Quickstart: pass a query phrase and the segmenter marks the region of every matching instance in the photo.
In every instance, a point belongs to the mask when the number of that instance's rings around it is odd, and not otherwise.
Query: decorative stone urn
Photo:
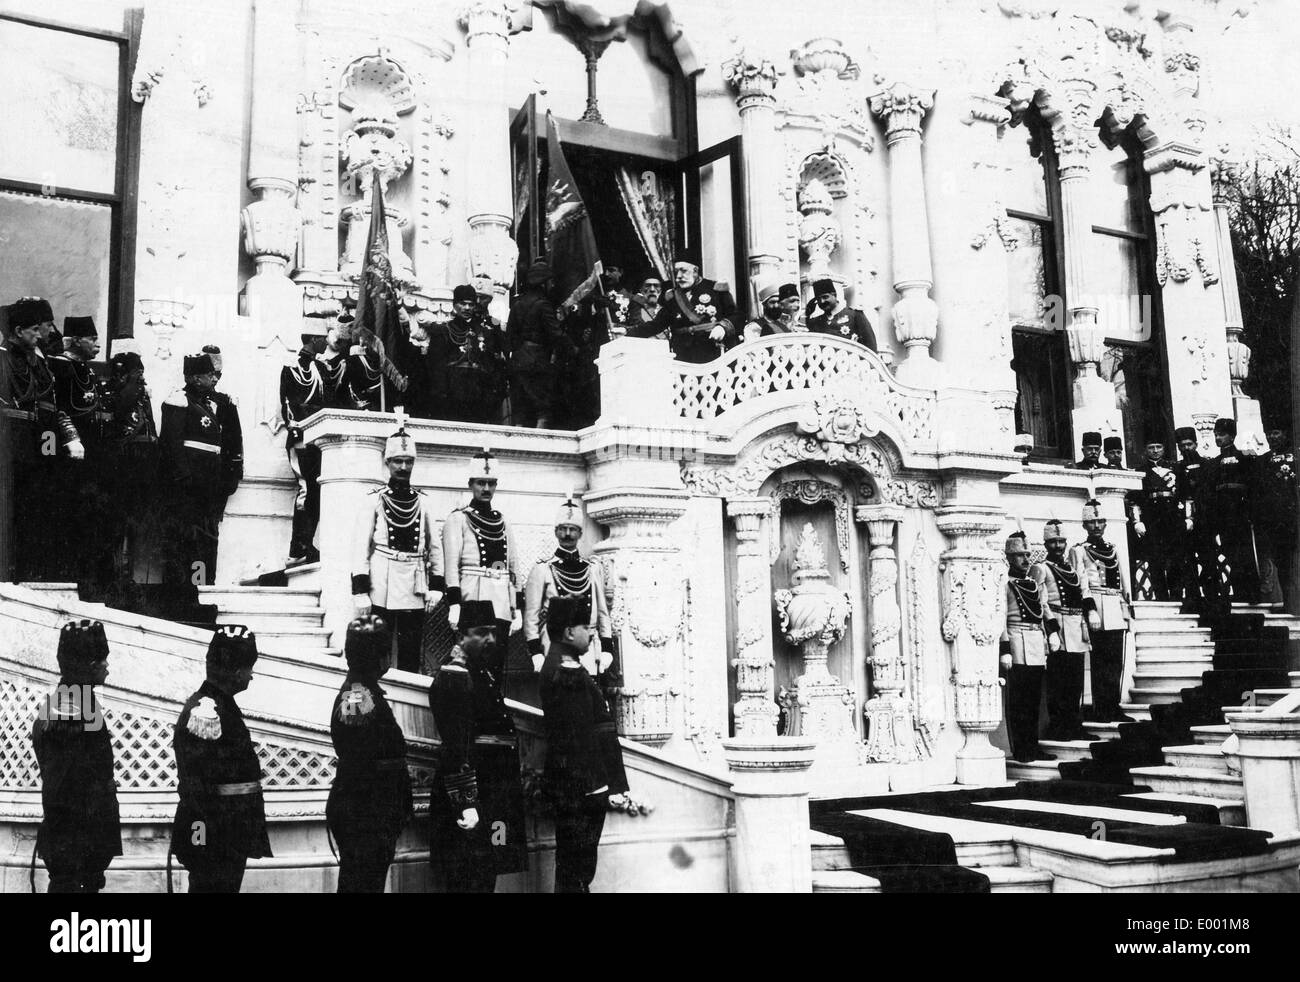
[[[831,276],[831,257],[841,241],[841,231],[838,223],[832,216],[833,198],[826,186],[820,179],[812,178],[800,188],[798,195],[798,207],[802,216],[799,227],[799,244],[808,264],[807,275],[810,281]]]

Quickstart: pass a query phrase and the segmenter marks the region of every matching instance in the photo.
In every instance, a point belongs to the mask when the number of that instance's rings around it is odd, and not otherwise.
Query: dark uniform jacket
[[[427,357],[431,407],[436,416],[445,416],[449,409],[455,413],[485,402],[484,393],[489,391],[499,399],[502,395],[502,381],[506,362],[501,333],[495,322],[475,315],[467,319],[453,318],[448,321],[432,325],[427,329],[430,340]]]
[[[1142,467],[1142,486],[1133,496],[1133,503],[1139,507],[1143,524],[1148,527],[1148,534],[1161,535],[1175,535],[1183,530],[1177,471],[1164,461],[1154,464],[1147,462]]]
[[[1298,490],[1296,457],[1292,451],[1271,451],[1256,458],[1256,494],[1255,498],[1256,520],[1260,525],[1294,536],[1297,523]]]
[[[820,311],[806,318],[809,332],[828,334],[854,339],[873,351],[877,350],[876,338],[869,322],[861,310],[843,306],[829,314]]]
[[[1220,524],[1227,518],[1249,518],[1249,511],[1252,501],[1252,490],[1258,458],[1244,454],[1232,444],[1220,449],[1219,457],[1208,459],[1201,469],[1201,481],[1198,495],[1201,505],[1196,511],[1210,524]]]
[[[675,287],[664,296],[663,305],[669,312],[672,350],[678,360],[694,363],[703,363],[717,359],[724,350],[737,344],[736,315],[736,304],[726,284],[702,278],[685,291]],[[709,339],[713,326],[722,326],[726,335],[721,343]]]
[[[594,793],[619,794],[629,790],[614,721],[598,688],[585,669],[575,661],[562,661],[548,671],[545,665],[540,680],[540,694],[547,740],[546,757],[542,780],[545,793],[556,804],[572,808]],[[563,642],[552,642],[551,652],[567,650]],[[577,652],[567,649],[576,658]]]
[[[301,425],[307,418],[327,406],[329,393],[326,379],[318,360],[313,357],[304,367],[301,358],[292,366],[285,366],[281,369],[280,384],[280,401],[282,418],[287,429],[287,442],[291,448],[302,441]]]
[[[236,404],[228,394],[213,390],[212,398],[217,407],[217,414],[221,429],[221,456],[222,478],[221,492],[226,498],[234,494],[242,480],[244,471],[242,428]]]
[[[70,419],[58,409],[54,391],[54,378],[43,355],[0,346],[0,412],[8,425],[15,466],[36,460],[42,454],[41,435],[48,431],[56,432],[60,448],[77,439],[77,432]]]
[[[227,862],[272,855],[268,837],[259,758],[241,712],[234,699],[207,680],[185,703],[175,726],[173,745],[178,775],[179,802],[172,827],[172,851],[184,865],[194,861]],[[198,843],[195,829],[198,822],[203,833]]]
[[[210,395],[187,388],[174,394],[163,404],[160,461],[164,478],[190,497],[210,503],[224,498],[227,469],[223,461],[225,444],[218,404]]]
[[[1205,460],[1198,452],[1194,452],[1172,465],[1176,475],[1176,486],[1180,504],[1184,511],[1184,517],[1196,518],[1195,503],[1199,493]]]
[[[102,442],[110,415],[101,404],[99,380],[92,366],[63,354],[48,360],[54,383],[54,397],[59,412],[66,415],[75,428],[84,447],[89,451],[96,449]]]
[[[44,710],[33,724],[32,741],[42,780],[43,819],[37,834],[36,852],[50,863],[68,864],[78,857],[99,860],[106,866],[110,858],[122,854],[119,813],[111,735],[102,713],[102,706],[91,691],[90,706],[61,708],[47,695]]]
[[[512,305],[506,328],[507,342],[511,358],[510,365],[512,373],[535,374],[548,374],[554,355],[568,355],[567,340],[559,322],[555,306],[539,289],[533,287],[524,291]]]
[[[315,358],[316,362],[322,376],[325,390],[325,405],[329,408],[354,408],[348,401],[344,382],[345,374],[348,364],[348,356],[346,352],[336,353],[328,350]]]
[[[335,699],[330,724],[331,736],[337,758],[336,773],[326,807],[327,822],[335,837],[345,836],[350,832],[384,835],[395,839],[413,813],[411,786],[406,760],[406,741],[382,690],[376,681],[349,673]]]

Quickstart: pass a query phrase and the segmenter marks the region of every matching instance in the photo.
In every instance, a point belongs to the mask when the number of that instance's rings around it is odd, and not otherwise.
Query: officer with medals
[[[807,330],[796,323],[788,301],[792,298],[798,300],[798,288],[796,284],[787,283],[779,286],[775,284],[767,284],[760,289],[758,296],[762,309],[762,314],[745,325],[744,338],[747,341],[762,337],[795,333]]]
[[[1045,561],[1035,567],[1034,575],[1042,584],[1048,611],[1046,622],[1049,651],[1046,664],[1045,681],[1048,723],[1044,737],[1050,740],[1066,741],[1091,738],[1082,726],[1080,711],[1084,678],[1084,660],[1091,647],[1084,613],[1090,608],[1092,600],[1088,583],[1071,562],[1066,552],[1067,545],[1060,521],[1052,520],[1044,525]]]
[[[1277,425],[1268,427],[1265,434],[1270,450],[1257,459],[1255,526],[1260,557],[1271,565],[1280,592],[1270,598],[1281,603],[1291,586],[1293,557],[1296,546],[1298,497],[1296,458],[1285,429]]]
[[[1120,711],[1125,640],[1125,633],[1129,628],[1131,597],[1126,573],[1114,545],[1105,540],[1106,520],[1101,516],[1100,502],[1090,498],[1084,505],[1082,521],[1087,537],[1085,541],[1074,546],[1070,554],[1070,565],[1078,571],[1088,590],[1083,602],[1088,624],[1091,649],[1090,661],[1093,715],[1089,719],[1098,722],[1133,721]]]
[[[189,893],[239,893],[248,858],[271,857],[258,753],[235,697],[249,686],[258,654],[255,635],[243,625],[222,625],[217,628],[207,650],[205,682],[185,702],[175,726],[173,742],[178,778],[179,801],[172,826],[171,851],[189,873]]]
[[[345,310],[337,316],[336,324],[327,330],[324,351],[315,357],[325,388],[326,407],[331,408],[353,408],[344,383],[351,343],[351,326],[355,317]]]
[[[454,628],[460,612],[458,607],[463,601],[484,600],[492,605],[500,632],[500,655],[504,659],[506,639],[518,620],[522,624],[523,594],[522,564],[512,530],[502,514],[491,506],[498,484],[497,458],[486,448],[474,456],[467,484],[472,495],[471,502],[448,515],[442,530],[442,556],[450,623]]]
[[[818,311],[807,318],[807,328],[809,332],[826,334],[853,339],[873,351],[877,351],[877,342],[872,328],[864,313],[860,310],[848,307],[840,298],[834,281],[827,277],[813,282],[814,304]]]
[[[613,647],[612,630],[601,564],[582,557],[577,548],[583,533],[583,508],[570,495],[560,508],[555,520],[556,551],[552,556],[538,561],[530,572],[526,583],[524,604],[524,633],[535,671],[544,673],[554,668],[559,654],[547,658],[545,629],[548,607],[555,597],[575,597],[583,599],[591,616],[589,628],[593,648],[581,655],[580,660],[589,673],[600,680],[604,689],[610,687],[605,677],[613,665]]]
[[[298,485],[294,505],[288,565],[292,566],[319,561],[319,552],[313,545],[320,514],[320,488],[321,454],[319,448],[305,444],[302,425],[305,420],[328,405],[328,384],[317,355],[314,336],[303,334],[301,347],[295,363],[282,367],[280,378],[280,400],[282,419],[286,428],[286,452]]]
[[[383,456],[390,475],[388,485],[372,490],[360,517],[352,579],[352,593],[358,616],[372,613],[382,618],[395,635],[398,669],[409,672],[419,672],[424,613],[438,604],[443,586],[441,558],[433,536],[433,521],[426,496],[412,488],[410,481],[416,457],[415,441],[402,429],[387,440]]]
[[[591,645],[586,597],[556,597],[550,602],[546,626],[557,667],[541,676],[540,691],[547,743],[541,790],[554,812],[556,843],[554,893],[589,893],[597,868],[598,848],[611,795],[621,795],[629,790],[615,725],[602,694],[579,660]]]
[[[717,358],[737,342],[735,302],[726,283],[701,277],[700,259],[693,252],[678,254],[673,263],[674,287],[666,303],[670,313],[670,343],[676,359],[693,363],[705,363]]]
[[[1251,524],[1253,495],[1257,458],[1243,453],[1234,445],[1238,426],[1233,418],[1219,418],[1214,425],[1214,439],[1220,450],[1219,456],[1208,461],[1202,469],[1201,496],[1203,503],[1196,512],[1206,523],[1206,535],[1217,535],[1220,552],[1227,564],[1232,601],[1251,603],[1258,602],[1259,580],[1253,531]],[[1204,582],[1208,597],[1224,597],[1222,581],[1218,575]]]
[[[76,430],[83,447],[92,454],[100,448],[109,415],[101,403],[101,384],[91,364],[100,350],[98,334],[92,317],[66,317],[63,336],[64,352],[49,359],[49,366],[54,379],[54,392],[56,404],[60,412],[66,414]]]
[[[458,641],[436,669],[429,691],[429,703],[440,741],[439,762],[430,797],[432,836],[430,856],[435,872],[440,872],[445,893],[492,893],[498,875],[523,871],[527,866],[527,849],[519,755],[513,720],[504,707],[500,667],[504,662],[497,617],[490,601],[465,599],[458,614]]]
[[[664,284],[663,279],[656,273],[650,273],[643,278],[639,292],[632,297],[633,304],[629,316],[626,333],[627,337],[668,340],[671,320],[671,311],[663,302]]]
[[[196,598],[195,585],[215,583],[218,531],[226,499],[226,481],[230,471],[224,459],[224,441],[217,400],[213,398],[217,375],[209,354],[184,357],[185,388],[169,396],[163,404],[160,446],[162,478],[176,532],[170,537],[173,550],[170,558],[168,579],[180,592],[180,596],[192,602]]]
[[[348,409],[379,412],[381,406],[385,378],[379,356],[354,336],[350,345],[343,371],[340,402]],[[341,315],[339,319],[340,325],[347,324],[350,328],[355,323],[353,315],[349,312],[345,317]]]
[[[224,514],[226,501],[234,494],[242,480],[244,471],[242,428],[237,403],[234,397],[215,388],[222,378],[223,364],[221,349],[215,345],[204,345],[202,352],[208,355],[213,365],[214,381],[211,397],[217,406],[217,415],[221,430],[222,464],[223,479],[221,489],[222,500],[221,507]]]
[[[503,395],[505,358],[499,326],[483,314],[474,287],[464,283],[453,290],[453,317],[445,322],[431,324],[427,329],[430,341],[427,355],[436,417],[454,421],[489,423],[497,420]]]
[[[1179,502],[1177,473],[1164,458],[1164,443],[1154,437],[1145,444],[1147,458],[1142,468],[1143,486],[1132,497],[1133,528],[1140,545],[1140,552],[1146,562],[1152,600],[1160,601],[1180,600],[1182,596],[1182,575],[1184,564],[1184,544],[1185,520]]]
[[[49,872],[49,893],[98,893],[105,883],[105,872],[114,856],[122,855],[119,813],[115,782],[113,742],[95,688],[106,681],[109,650],[102,623],[84,620],[63,625],[56,653],[60,676],[56,689],[43,700],[32,731],[32,744],[40,771],[43,815],[36,841],[36,851]]]
[[[1100,432],[1090,431],[1084,433],[1081,441],[1082,457],[1071,465],[1074,469],[1089,470],[1105,467],[1100,461],[1103,442]]]
[[[545,260],[535,260],[524,273],[525,287],[511,307],[506,329],[507,343],[510,354],[510,383],[511,423],[516,426],[544,428],[550,426],[555,400],[555,381],[553,364],[568,357],[570,344],[561,326],[556,308],[549,295],[553,274],[551,267]]]
[[[339,850],[338,893],[382,893],[402,829],[414,813],[404,735],[378,682],[392,665],[390,637],[383,620],[370,614],[348,624],[344,652],[349,670],[334,701],[330,722],[330,733],[338,763],[326,806],[327,824]]]
[[[1182,580],[1186,598],[1193,601],[1199,600],[1202,592],[1204,575],[1215,575],[1217,550],[1211,538],[1207,543],[1204,531],[1205,523],[1196,512],[1196,503],[1199,497],[1202,470],[1205,460],[1199,453],[1196,433],[1194,427],[1180,427],[1175,430],[1175,441],[1181,458],[1173,466],[1176,477],[1176,489],[1185,531]]]
[[[1005,545],[1008,574],[1005,590],[1006,616],[1000,647],[1000,667],[1006,678],[1006,715],[1008,736],[1013,760],[1025,763],[1036,760],[1055,760],[1054,756],[1041,750],[1038,743],[1039,713],[1047,655],[1047,640],[1044,627],[1046,609],[1041,581],[1033,573],[1040,575],[1043,567],[1030,565],[1030,550],[1025,532],[1019,531],[1009,536]]]

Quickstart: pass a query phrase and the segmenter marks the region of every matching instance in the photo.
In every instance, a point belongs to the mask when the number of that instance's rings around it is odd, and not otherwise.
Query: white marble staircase
[[[320,587],[288,586],[225,585],[199,588],[200,602],[217,606],[217,624],[241,624],[250,628],[257,636],[260,650],[283,652],[308,651],[319,653],[338,653],[329,646],[330,632],[323,626],[324,611],[320,604]]]

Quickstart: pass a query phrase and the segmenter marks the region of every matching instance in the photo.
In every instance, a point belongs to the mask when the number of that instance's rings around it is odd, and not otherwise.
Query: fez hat
[[[779,287],[773,283],[768,283],[759,288],[758,293],[758,299],[760,303],[765,303],[769,300],[775,299],[780,300],[778,293]]]
[[[50,304],[42,298],[36,297],[23,297],[8,307],[10,330],[16,330],[54,321],[53,314]]]
[[[558,596],[552,598],[548,603],[546,616],[548,631],[554,637],[570,627],[590,624],[590,600],[586,597]]]
[[[1084,503],[1082,514],[1082,521],[1089,521],[1093,520],[1104,519],[1101,513],[1101,504],[1096,498],[1090,498]]]
[[[792,299],[801,299],[798,285],[793,283],[785,283],[780,286],[779,291],[779,297],[781,300]]]
[[[185,357],[183,363],[183,374],[187,376],[212,373],[216,371],[211,356],[206,353]]]
[[[219,662],[234,667],[250,667],[258,658],[255,634],[245,625],[225,624],[217,627],[209,644],[207,655],[207,663]]]
[[[496,627],[498,622],[493,605],[490,601],[483,600],[462,601],[458,626],[458,631],[465,632],[472,628],[491,627]]]
[[[1050,538],[1061,538],[1065,536],[1062,529],[1062,524],[1059,520],[1053,519],[1045,523],[1043,537],[1045,541]]]
[[[218,373],[222,373],[222,354],[220,346],[209,344],[201,348],[203,353],[208,355],[213,366],[212,370]]]
[[[63,334],[64,338],[74,338],[97,337],[98,333],[92,317],[88,316],[69,316],[64,319]]]
[[[525,282],[529,285],[540,285],[553,278],[553,272],[549,263],[544,260],[539,259],[533,261],[528,267],[525,273]]]
[[[386,441],[383,458],[385,463],[396,457],[407,457],[414,458],[418,456],[415,443],[408,433],[403,428],[391,436]]]
[[[1193,427],[1186,426],[1175,429],[1175,440],[1179,442],[1186,440],[1197,441],[1197,433]]]
[[[103,625],[100,621],[82,620],[65,623],[60,632],[56,658],[60,667],[76,662],[86,663],[108,659],[109,649]]]
[[[1090,446],[1102,446],[1102,438],[1100,432],[1092,431],[1088,431],[1083,434],[1082,438],[1081,445],[1085,447]]]
[[[354,619],[347,627],[344,650],[345,659],[349,667],[363,670],[376,667],[378,663],[389,650],[391,640],[385,620],[373,614]]]
[[[497,458],[488,447],[484,447],[482,451],[473,456],[467,482],[477,479],[485,479],[495,481],[499,480],[499,472],[497,466]]]
[[[664,282],[664,278],[656,271],[651,271],[641,278],[641,286],[643,286],[647,283],[652,281],[662,286]]]
[[[137,370],[142,370],[144,366],[140,355],[134,352],[124,351],[113,355],[110,362],[114,374],[125,374]]]
[[[1235,437],[1237,433],[1237,425],[1235,419],[1223,417],[1216,420],[1214,427],[1215,434],[1224,434]]]
[[[583,512],[581,504],[575,500],[571,492],[557,512],[554,524],[557,528],[562,525],[570,525],[582,529],[584,524],[583,519]]]
[[[1123,446],[1122,439],[1117,436],[1107,436],[1102,444],[1105,451],[1116,450],[1122,450]]]
[[[473,286],[468,284],[463,284],[455,287],[453,291],[453,302],[477,302],[478,296],[477,292]]]
[[[675,254],[673,260],[673,265],[675,266],[682,263],[694,266],[697,270],[701,268],[702,264],[701,258],[699,253],[692,249],[682,249]]]
[[[814,297],[827,293],[836,293],[836,284],[831,278],[821,278],[814,281],[812,285],[812,290]]]

